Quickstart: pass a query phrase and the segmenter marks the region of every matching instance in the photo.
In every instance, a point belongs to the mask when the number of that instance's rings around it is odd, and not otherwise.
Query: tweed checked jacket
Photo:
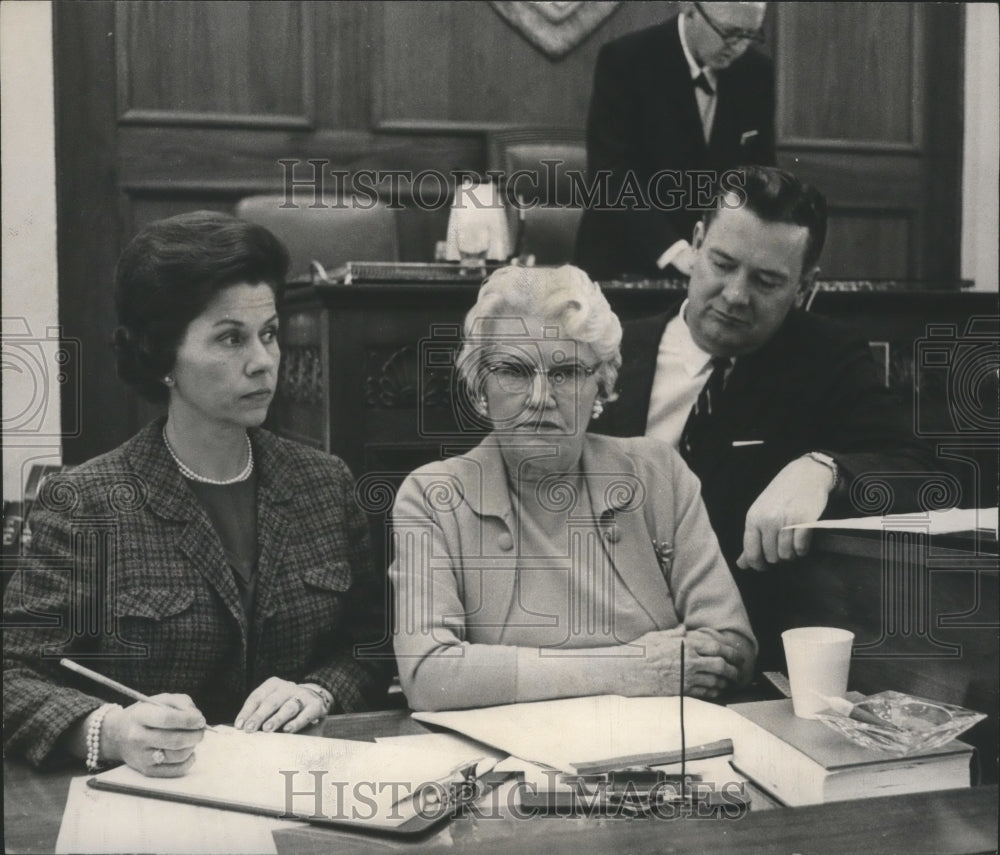
[[[231,722],[249,693],[270,676],[323,685],[334,695],[334,713],[366,709],[385,690],[385,663],[355,655],[355,645],[379,642],[384,632],[384,590],[372,574],[367,521],[353,498],[353,479],[342,460],[258,430],[250,431],[257,471],[257,586],[251,614],[246,614],[221,542],[207,514],[177,470],[161,438],[162,418],[115,450],[48,481],[30,517],[32,540],[29,559],[11,582],[4,601],[4,749],[40,765],[67,759],[57,741],[74,723],[104,702],[124,700],[87,681],[80,681],[57,664],[60,656],[72,657],[143,693],[188,693],[209,722]]]

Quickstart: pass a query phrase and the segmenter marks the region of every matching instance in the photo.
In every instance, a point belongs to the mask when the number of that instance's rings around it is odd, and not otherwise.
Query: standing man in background
[[[588,202],[577,237],[575,262],[597,280],[628,274],[657,277],[674,270],[687,276],[690,271],[690,240],[695,223],[710,202],[715,176],[741,164],[774,164],[774,81],[771,60],[749,47],[764,40],[761,30],[767,4],[760,2],[681,3],[682,12],[665,23],[630,34],[604,45],[598,56],[587,126],[587,147],[590,187],[600,186],[601,172],[610,173],[607,190]]]

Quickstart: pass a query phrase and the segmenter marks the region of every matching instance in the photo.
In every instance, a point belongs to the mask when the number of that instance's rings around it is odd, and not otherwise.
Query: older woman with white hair
[[[466,319],[458,369],[476,407],[492,428],[487,437],[470,452],[416,469],[399,489],[393,512],[395,558],[390,569],[396,600],[395,648],[403,689],[413,709],[448,709],[597,694],[670,695],[680,691],[680,641],[685,640],[685,688],[691,696],[712,698],[750,679],[757,647],[743,606],[702,504],[698,481],[671,446],[645,437],[623,439],[587,434],[587,426],[611,399],[620,363],[621,325],[600,290],[581,270],[566,265],[558,269],[503,268],[487,279]]]

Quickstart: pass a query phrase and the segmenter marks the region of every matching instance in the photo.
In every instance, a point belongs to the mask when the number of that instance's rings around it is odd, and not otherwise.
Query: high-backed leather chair
[[[236,216],[266,227],[285,243],[291,257],[290,278],[306,278],[310,276],[312,262],[316,261],[327,271],[348,261],[399,261],[399,237],[395,212],[379,201],[373,207],[370,200],[349,198],[324,200],[330,207],[313,209],[306,203],[296,203],[296,208],[282,207],[286,198],[281,195],[261,195],[243,198],[236,206]]]
[[[572,258],[577,228],[583,209],[573,191],[571,175],[575,173],[581,181],[586,179],[586,149],[582,130],[564,129],[525,128],[500,131],[491,134],[488,141],[488,161],[490,168],[502,171],[511,183],[509,189],[524,206],[518,223],[518,212],[512,208],[511,216],[517,252],[522,255],[533,254],[537,264],[559,264],[569,262]]]

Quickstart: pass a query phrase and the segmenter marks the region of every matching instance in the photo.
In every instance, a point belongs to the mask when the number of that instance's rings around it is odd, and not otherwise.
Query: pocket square
[[[748,446],[763,445],[765,441],[763,440],[737,440],[732,442],[732,447],[743,447]]]
[[[740,141],[740,145],[743,146],[745,145],[759,135],[758,130],[749,130],[742,133]]]

